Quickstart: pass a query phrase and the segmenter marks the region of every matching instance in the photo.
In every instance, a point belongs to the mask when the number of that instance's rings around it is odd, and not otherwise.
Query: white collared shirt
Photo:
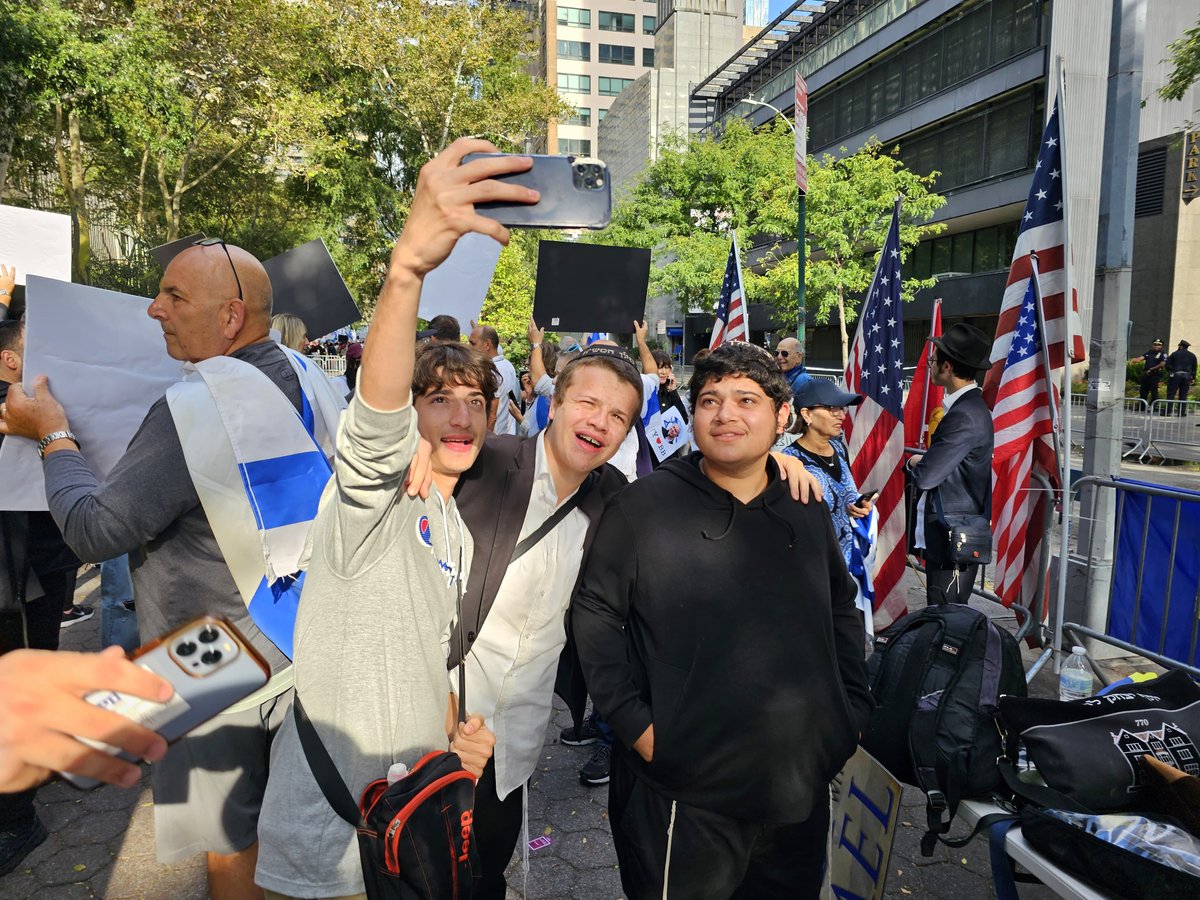
[[[502,354],[499,353],[491,359],[501,377],[501,383],[497,391],[498,405],[494,433],[499,434],[508,434],[512,435],[517,433],[517,423],[508,406],[510,396],[519,396],[520,391],[518,379],[514,367]]]
[[[928,492],[923,492],[917,506],[917,516],[914,534],[914,543],[917,548],[925,549],[925,519],[926,501],[928,496]],[[978,385],[971,383],[956,391],[944,395],[942,405],[944,413],[948,413],[955,402],[972,390],[979,390]]]
[[[565,616],[583,558],[583,548],[589,520],[577,507],[526,553],[508,567],[493,604],[466,659],[466,712],[483,716],[496,737],[495,754],[497,795],[502,799],[527,781],[537,764],[552,711],[552,697],[559,656],[565,643]],[[544,432],[538,436],[534,480],[518,541],[533,533],[560,505],[546,457]],[[457,691],[457,671],[451,673],[451,689]]]

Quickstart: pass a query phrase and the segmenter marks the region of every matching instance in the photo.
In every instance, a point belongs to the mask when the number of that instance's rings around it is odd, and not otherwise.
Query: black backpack
[[[464,768],[454,752],[432,751],[421,758],[407,775],[389,786],[386,777],[369,783],[357,804],[296,695],[293,701],[293,712],[302,747],[316,782],[333,810],[356,830],[366,896],[372,900],[465,900],[472,896],[480,864],[472,832],[476,778]]]
[[[930,857],[939,837],[947,833],[961,800],[988,795],[1001,785],[997,762],[1004,748],[993,717],[1000,695],[1027,696],[1020,650],[1014,637],[979,612],[961,604],[941,604],[905,616],[877,636],[868,665],[870,688],[877,703],[861,745],[900,780],[918,787],[926,794],[928,830],[920,842],[923,854]]]

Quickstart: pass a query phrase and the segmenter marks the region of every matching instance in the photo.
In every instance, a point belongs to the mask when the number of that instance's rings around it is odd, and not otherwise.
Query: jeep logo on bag
[[[473,822],[473,810],[465,810],[460,817],[462,845],[461,846],[461,852],[458,858],[458,862],[463,863],[468,862],[469,849],[471,826]]]

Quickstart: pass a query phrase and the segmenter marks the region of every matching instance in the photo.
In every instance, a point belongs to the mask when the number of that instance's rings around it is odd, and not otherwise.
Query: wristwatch
[[[63,439],[70,440],[76,445],[77,449],[81,449],[80,442],[73,433],[68,430],[61,430],[50,433],[39,440],[37,444],[37,451],[40,459],[44,461],[45,452],[48,446],[55,441]]]
[[[534,343],[530,345],[531,350],[540,349],[541,349],[542,345],[541,343]]]

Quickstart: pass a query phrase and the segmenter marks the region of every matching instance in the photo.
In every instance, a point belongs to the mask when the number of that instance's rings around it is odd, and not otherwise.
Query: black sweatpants
[[[821,786],[808,820],[792,824],[764,824],[747,822],[676,802],[672,824],[672,802],[637,777],[629,763],[629,751],[617,742],[614,746],[609,793],[609,816],[625,894],[632,900],[657,900],[663,896],[664,876],[667,870],[668,896],[675,900],[722,900],[729,897],[741,900],[802,899],[819,897],[825,871],[829,821],[828,786]],[[671,831],[668,859],[668,827]]]
[[[481,878],[476,878],[473,896],[476,900],[504,900],[506,893],[505,871],[512,857],[520,837],[522,825],[522,789],[515,790],[502,801],[497,796],[494,757],[488,763],[477,783],[475,805],[473,815],[473,835],[482,868]]]
[[[927,605],[936,605],[943,602],[966,604],[970,599],[972,588],[978,579],[979,564],[963,566],[958,569],[950,568],[937,568],[927,564],[926,577]]]
[[[46,650],[58,650],[64,599],[73,595],[76,583],[77,570],[70,569],[39,576],[46,595],[25,604],[23,621],[20,614],[0,614],[0,655],[18,649],[26,648]],[[16,793],[0,795],[0,831],[19,830],[29,827],[35,815],[34,799],[37,792],[36,788]]]

